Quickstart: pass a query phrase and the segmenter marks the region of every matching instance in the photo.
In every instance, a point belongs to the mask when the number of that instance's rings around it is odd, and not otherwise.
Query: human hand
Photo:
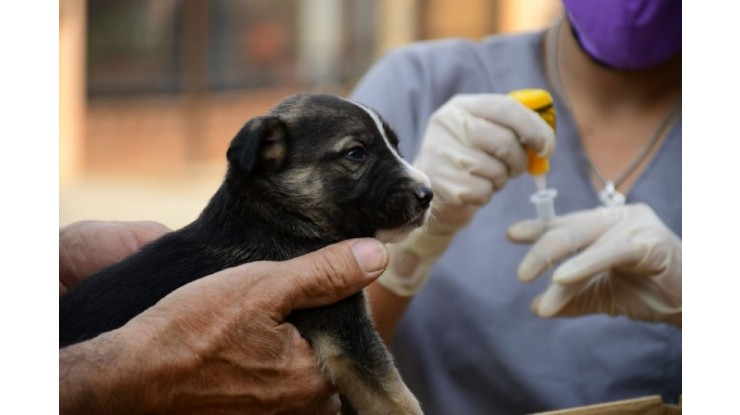
[[[519,266],[518,277],[522,282],[530,282],[551,266],[571,254],[576,254],[556,269],[548,289],[533,301],[532,310],[541,317],[572,316],[595,313],[606,313],[610,315],[623,315],[637,320],[669,322],[681,328],[682,300],[682,241],[664,225],[651,208],[643,203],[612,208],[602,208],[578,212],[557,218],[546,231],[537,220],[527,220],[516,223],[508,229],[508,237],[515,242],[534,244]]]
[[[99,270],[120,261],[137,251],[144,245],[170,231],[167,227],[156,222],[148,221],[122,222],[80,221],[69,225],[59,230],[59,269],[60,297],[73,286]]]
[[[493,194],[504,187],[509,178],[519,176],[526,170],[528,159],[525,146],[532,149],[542,156],[549,156],[555,148],[554,131],[539,115],[509,96],[498,94],[456,95],[435,112],[430,118],[419,155],[413,165],[430,176],[435,197],[432,203],[433,215],[427,226],[413,231],[407,239],[397,244],[390,244],[391,264],[379,282],[397,295],[410,296],[423,286],[434,263],[447,248],[457,231],[469,223],[479,208],[489,202]]]
[[[339,405],[335,390],[324,377],[309,344],[286,319],[292,310],[329,305],[357,292],[378,277],[388,263],[388,252],[382,244],[372,239],[361,239],[342,242],[286,262],[255,262],[228,269],[183,286],[122,327],[60,351],[60,389],[69,388],[60,400],[70,410],[88,409],[72,398],[79,396],[97,396],[98,408],[106,413],[166,413],[313,414],[338,413]],[[79,365],[88,363],[96,382],[86,382]],[[97,388],[93,393],[80,389],[86,386]],[[70,366],[78,371],[65,378]],[[115,353],[101,355],[106,347]]]

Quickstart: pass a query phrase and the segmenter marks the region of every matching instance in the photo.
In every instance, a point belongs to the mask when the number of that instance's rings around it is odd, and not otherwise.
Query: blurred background
[[[225,153],[230,139],[249,118],[264,113],[286,95],[302,91],[347,94],[372,63],[390,49],[413,41],[450,37],[480,38],[489,34],[535,30],[547,26],[561,12],[559,0],[59,0],[60,226],[84,219],[117,220],[156,220],[174,229],[193,221],[218,187],[225,171]]]

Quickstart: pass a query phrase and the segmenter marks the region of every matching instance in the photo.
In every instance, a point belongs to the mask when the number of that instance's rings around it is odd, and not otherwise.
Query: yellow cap
[[[543,89],[522,89],[520,90],[511,91],[508,95],[539,114],[543,119],[546,122],[555,130],[556,120],[552,97],[549,92]],[[528,149],[529,164],[527,170],[532,175],[541,175],[549,172],[549,162],[547,158],[538,156],[535,151]]]

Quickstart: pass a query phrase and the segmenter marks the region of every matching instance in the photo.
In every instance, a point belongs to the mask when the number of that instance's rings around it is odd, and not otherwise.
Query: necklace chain
[[[615,189],[634,172],[650,153],[666,130],[675,121],[681,110],[681,98],[677,102],[655,131],[649,140],[640,152],[619,175],[612,180],[607,179],[599,170],[584,150],[585,157],[596,176],[605,187],[599,195],[603,203],[609,207],[623,205],[626,197]],[[557,24],[550,28],[547,34],[547,48],[548,52],[546,60],[547,73],[554,88],[563,99],[567,106],[573,111],[573,107],[563,86],[559,68],[558,55],[561,27],[565,18],[561,18]]]

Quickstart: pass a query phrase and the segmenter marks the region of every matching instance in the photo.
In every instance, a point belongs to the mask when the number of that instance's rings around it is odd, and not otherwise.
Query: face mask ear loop
[[[590,59],[595,63],[605,68],[610,69],[616,69],[615,67],[600,59],[594,56],[583,46],[582,42],[581,37],[575,26],[569,16],[566,12],[560,21],[559,25],[564,23],[567,19],[567,26],[571,33],[575,39],[577,44],[583,53]]]

